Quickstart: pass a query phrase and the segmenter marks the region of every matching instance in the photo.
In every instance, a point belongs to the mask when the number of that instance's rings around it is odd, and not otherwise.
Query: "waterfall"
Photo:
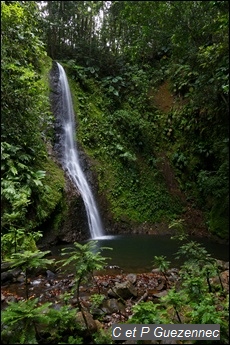
[[[62,143],[61,147],[63,159],[62,160],[63,167],[68,173],[74,184],[79,190],[83,199],[85,206],[91,238],[94,239],[104,236],[104,233],[99,214],[92,192],[86,178],[80,165],[76,142],[74,141],[75,135],[75,124],[74,113],[70,89],[69,86],[66,74],[63,67],[58,63],[57,63],[59,71],[59,79],[61,90],[61,94],[62,100],[61,105],[62,109],[61,109],[63,133]]]

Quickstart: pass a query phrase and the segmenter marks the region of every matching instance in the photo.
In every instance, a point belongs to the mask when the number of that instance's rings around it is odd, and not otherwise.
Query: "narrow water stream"
[[[75,123],[75,119],[71,94],[69,86],[67,77],[63,67],[58,63],[57,63],[59,71],[59,79],[61,90],[61,95],[62,99],[60,113],[60,118],[59,120],[62,125],[63,131],[63,138],[61,138],[62,156],[62,163],[63,167],[68,173],[74,184],[79,190],[83,199],[87,215],[88,222],[91,238],[96,238],[104,235],[104,233],[100,217],[95,200],[88,182],[84,173],[81,166],[78,153],[78,149],[75,140],[74,141],[76,128]]]

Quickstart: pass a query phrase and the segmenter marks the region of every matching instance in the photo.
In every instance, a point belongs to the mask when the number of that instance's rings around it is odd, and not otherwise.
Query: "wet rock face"
[[[66,178],[65,187],[63,194],[63,203],[65,203],[65,209],[60,210],[58,215],[58,210],[56,210],[54,216],[60,217],[62,218],[61,225],[56,228],[51,218],[49,223],[43,225],[43,237],[39,240],[38,245],[39,249],[44,250],[48,249],[54,245],[66,243],[72,243],[76,241],[82,241],[90,238],[89,230],[86,212],[83,200],[79,192],[73,185],[67,176]]]
[[[88,224],[86,212],[83,200],[80,193],[67,176],[66,180],[65,197],[68,207],[67,213],[62,226],[59,233],[58,238],[60,242],[64,242],[71,243],[78,241],[84,240],[90,237]]]
[[[81,241],[90,238],[89,228],[87,218],[84,202],[78,189],[72,182],[67,174],[65,174],[65,179],[66,183],[64,192],[63,199],[66,204],[66,210],[62,224],[62,225],[57,231],[51,227],[49,231],[45,231],[43,238],[40,242],[40,246],[47,246],[65,242],[67,243],[71,243],[75,241]],[[50,74],[50,83],[51,87],[50,98],[51,108],[55,118],[55,122],[54,126],[55,132],[55,139],[53,147],[53,151],[55,156],[55,161],[62,166],[63,160],[62,154],[63,126],[63,115],[61,111],[62,101],[61,89],[59,81],[59,70],[56,62],[54,62]],[[83,171],[85,174],[87,179],[92,186],[93,193],[97,188],[96,178],[92,173],[90,161],[81,148],[79,148],[79,155]]]
[[[69,178],[69,177],[66,173],[66,188],[64,197],[66,198],[68,206],[68,212],[62,228],[57,237],[53,234],[52,244],[55,244],[59,242],[70,242],[84,240],[90,238],[89,229],[84,203],[80,194]],[[96,172],[93,168],[94,162],[85,153],[81,146],[77,141],[78,154],[82,170],[90,186],[95,199],[104,229],[106,234],[119,233],[120,226],[114,226],[114,221],[112,216],[108,213],[109,206],[104,195],[99,195],[98,190],[98,180]],[[50,76],[50,83],[51,87],[50,98],[51,108],[55,118],[55,122],[54,126],[55,132],[55,139],[53,149],[56,159],[55,159],[62,167],[63,160],[62,153],[63,127],[62,101],[61,86],[59,80],[59,69],[57,64],[54,60]],[[78,127],[77,118],[75,117],[76,126]]]

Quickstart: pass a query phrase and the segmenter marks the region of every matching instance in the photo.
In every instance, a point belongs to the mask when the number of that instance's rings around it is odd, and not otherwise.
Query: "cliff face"
[[[44,225],[42,244],[47,245],[66,242],[71,243],[75,241],[82,241],[90,238],[90,234],[85,207],[83,200],[78,189],[73,184],[68,175],[62,168],[61,146],[62,140],[61,114],[60,111],[61,93],[58,82],[59,78],[59,74],[57,65],[54,61],[50,76],[50,87],[51,85],[50,100],[51,108],[55,118],[55,138],[49,153],[52,159],[62,172],[64,176],[63,198],[56,208],[48,221]],[[129,233],[140,234],[172,234],[174,230],[169,228],[167,222],[138,222],[132,221],[130,215],[124,215],[117,221],[114,216],[111,206],[106,195],[106,191],[99,189],[99,183],[96,166],[100,163],[87,155],[86,154],[79,143],[77,143],[81,165],[94,195],[106,234],[125,234]],[[165,154],[162,154],[158,168],[163,176],[168,190],[170,194],[180,199],[184,207],[183,219],[185,220],[184,225],[189,234],[198,235],[202,237],[210,237],[201,212],[195,209],[187,202],[176,181],[173,170]],[[172,99],[165,96],[161,102],[172,105]]]
[[[47,246],[64,242],[71,243],[75,241],[82,241],[90,238],[90,234],[85,207],[82,197],[77,187],[72,182],[67,173],[64,170],[65,186],[63,190],[63,198],[49,219],[44,226],[43,237],[40,242],[40,246]],[[112,215],[109,210],[109,205],[107,201],[106,196],[98,193],[98,182],[97,175],[93,167],[94,163],[85,153],[82,149],[79,143],[77,143],[79,156],[82,169],[89,183],[96,201],[105,231],[106,234],[131,233],[133,228],[127,220],[117,223],[115,222]],[[62,114],[60,113],[61,105],[61,92],[59,82],[59,72],[57,64],[54,61],[50,74],[50,99],[51,109],[55,119],[54,127],[55,137],[53,144],[49,148],[49,154],[54,162],[62,169],[62,162],[61,149],[63,137],[63,129],[61,123],[61,118]]]
[[[84,203],[79,191],[73,184],[66,172],[63,171],[61,158],[62,130],[60,119],[62,115],[60,111],[61,93],[58,81],[59,79],[59,74],[57,65],[54,61],[50,74],[50,100],[51,110],[55,118],[54,125],[54,129],[55,133],[54,138],[54,142],[49,146],[48,153],[53,162],[57,165],[64,175],[64,186],[62,192],[62,200],[57,205],[54,211],[43,225],[43,236],[38,245],[42,247],[47,247],[51,245],[64,242],[71,243],[75,241],[81,241],[90,238],[86,213]],[[81,154],[81,159],[85,160],[85,166],[87,165],[87,161],[82,151]]]

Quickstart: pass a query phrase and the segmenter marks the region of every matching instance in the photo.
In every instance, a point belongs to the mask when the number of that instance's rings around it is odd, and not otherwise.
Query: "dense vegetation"
[[[18,2],[7,3],[2,2],[1,18],[2,22],[2,100],[1,105],[2,109],[1,134],[1,175],[2,189],[1,193],[2,231],[2,257],[20,249],[31,248],[41,235],[39,227],[55,208],[62,198],[62,190],[64,186],[64,179],[63,174],[48,156],[45,143],[49,140],[52,130],[50,126],[53,117],[50,111],[49,98],[48,75],[51,66],[51,62],[46,53],[39,34],[38,23],[39,13],[35,2],[26,2],[22,4]]]
[[[38,298],[28,297],[28,287],[26,299],[17,302],[11,301],[8,306],[2,313],[2,340],[4,344],[58,344],[102,344],[125,343],[118,340],[112,340],[111,327],[102,328],[103,321],[107,311],[103,311],[103,300],[107,298],[100,290],[101,285],[93,278],[96,271],[101,270],[107,258],[101,255],[102,248],[98,251],[96,241],[90,241],[83,245],[76,242],[70,253],[68,248],[63,248],[63,255],[69,255],[59,262],[64,267],[73,262],[75,266],[74,278],[71,288],[57,296],[54,304],[50,302],[41,303]],[[184,241],[177,253],[178,258],[183,256],[185,261],[181,269],[178,281],[172,286],[168,283],[167,272],[170,264],[164,256],[154,257],[154,263],[165,277],[165,282],[170,286],[165,296],[161,296],[157,301],[138,301],[131,306],[131,315],[128,311],[128,301],[118,295],[119,299],[127,309],[119,314],[121,319],[119,323],[144,324],[220,324],[220,338],[221,344],[228,344],[229,331],[228,326],[229,321],[228,308],[228,293],[223,285],[217,262],[200,244],[194,241],[188,241]],[[52,260],[42,258],[46,253],[37,251],[33,253],[26,252],[23,256],[19,254],[13,254],[11,263],[12,267],[21,267],[26,271],[32,267],[46,267]],[[86,305],[86,299],[80,297],[80,285],[87,282],[88,286],[95,285],[98,291],[90,296]],[[92,314],[99,323],[99,327],[92,326]],[[25,283],[27,288],[28,283],[26,278]],[[102,313],[97,313],[99,307]],[[75,298],[78,302],[73,305]],[[143,340],[138,343],[145,343]],[[185,343],[189,342],[188,338]]]
[[[125,2],[55,2],[48,3],[48,13],[45,17],[47,27],[45,40],[56,44],[48,43],[48,50],[51,56],[64,62],[71,80],[72,90],[76,97],[75,108],[79,121],[78,139],[83,145],[87,153],[98,162],[97,168],[102,192],[106,193],[115,219],[126,219],[130,221],[151,222],[175,218],[183,211],[178,200],[167,192],[157,168],[161,152],[165,152],[175,169],[182,190],[186,191],[187,199],[206,213],[206,219],[209,230],[223,237],[228,236],[228,94],[228,7],[227,1],[193,2]],[[165,113],[154,105],[154,93],[164,81],[168,83],[170,90],[174,96],[174,105]]]
[[[175,170],[181,188],[194,205],[204,210],[209,230],[225,238],[228,233],[228,1],[192,2],[71,2],[51,1],[47,2],[2,2],[2,211],[3,244],[7,247],[11,241],[20,241],[25,231],[29,236],[36,231],[37,239],[39,227],[49,217],[54,215],[54,210],[61,201],[64,183],[63,174],[47,155],[47,143],[54,142],[53,116],[50,112],[49,99],[48,73],[51,67],[51,58],[62,61],[68,72],[79,122],[78,138],[88,155],[95,159],[101,193],[107,197],[114,220],[124,220],[130,223],[168,221],[182,217],[183,207],[179,199],[168,191],[158,167],[162,151],[167,156]],[[174,97],[174,104],[164,113],[154,102],[154,96],[162,83],[166,83]]]
[[[2,42],[1,163],[1,218],[1,247],[3,260],[12,256],[19,260],[17,252],[25,250],[20,263],[26,258],[41,259],[42,255],[37,251],[36,242],[42,235],[42,230],[47,219],[52,219],[57,228],[61,223],[61,215],[65,207],[63,200],[65,180],[63,172],[48,154],[48,147],[54,143],[54,119],[50,109],[48,76],[53,60],[58,60],[63,64],[68,74],[78,121],[78,139],[88,156],[92,158],[99,182],[100,194],[105,195],[114,221],[122,221],[128,224],[140,223],[169,222],[183,218],[183,205],[178,197],[170,193],[159,169],[162,153],[166,155],[188,200],[205,212],[208,230],[222,238],[228,238],[229,201],[228,196],[229,157],[228,148],[229,79],[228,74],[229,60],[229,6],[227,1],[47,1],[1,1]],[[155,96],[162,85],[167,85],[174,101],[166,111],[156,105]],[[182,299],[194,306],[197,297],[186,290],[190,283],[187,275]],[[201,311],[194,308],[190,323],[212,323],[213,319],[199,319]],[[207,290],[200,285],[206,296],[200,305],[205,309],[216,297],[207,297]],[[203,284],[203,276],[193,272],[190,277],[196,277],[198,284]],[[27,301],[28,312],[34,309],[37,301]],[[43,309],[39,307],[30,318],[37,318]],[[142,322],[138,307],[135,322]],[[21,343],[29,341],[23,332]],[[46,316],[40,320],[45,323]]]

